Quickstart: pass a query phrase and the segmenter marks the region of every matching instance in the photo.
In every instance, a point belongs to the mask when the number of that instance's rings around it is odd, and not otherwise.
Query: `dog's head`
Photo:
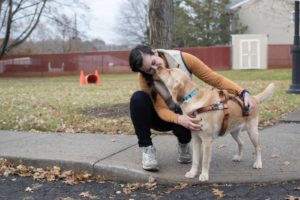
[[[161,67],[156,69],[156,74],[159,79],[163,82],[168,89],[172,97],[175,102],[180,104],[187,92],[186,89],[187,91],[186,87],[191,80],[190,79],[184,72],[177,68],[172,68],[170,69]]]

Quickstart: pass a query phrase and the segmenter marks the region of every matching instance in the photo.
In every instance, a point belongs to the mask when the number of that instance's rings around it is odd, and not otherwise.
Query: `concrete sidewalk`
[[[65,170],[86,170],[92,173],[102,175],[111,180],[119,180],[132,182],[141,181],[147,181],[149,176],[153,176],[161,183],[176,183],[181,182],[198,183],[198,177],[193,179],[187,179],[183,176],[190,168],[191,164],[179,164],[176,160],[177,154],[176,139],[173,135],[157,136],[152,139],[156,147],[160,168],[160,172],[148,172],[143,170],[141,166],[141,151],[136,144],[137,140],[135,135],[79,134],[53,133],[36,133],[20,132],[0,131],[0,158],[5,158],[15,161],[21,161],[27,165],[31,165],[36,167],[59,166]],[[286,117],[283,122],[271,127],[261,130],[263,170],[256,170],[252,168],[254,160],[254,149],[246,133],[242,137],[245,142],[244,154],[242,159],[239,163],[231,161],[237,146],[235,142],[230,136],[221,137],[214,141],[210,173],[210,182],[223,183],[234,183],[257,182],[279,181],[300,179],[300,123],[298,123],[300,118],[300,112],[296,112]]]

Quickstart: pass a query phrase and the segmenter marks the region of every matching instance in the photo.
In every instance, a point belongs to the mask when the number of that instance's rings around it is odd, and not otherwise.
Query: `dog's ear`
[[[180,81],[174,86],[174,90],[177,91],[181,89],[184,85],[185,84],[181,81]]]
[[[173,91],[174,96],[175,94],[176,100],[178,103],[182,101],[184,97],[183,92],[184,84],[185,83],[181,81],[179,82],[174,86]]]

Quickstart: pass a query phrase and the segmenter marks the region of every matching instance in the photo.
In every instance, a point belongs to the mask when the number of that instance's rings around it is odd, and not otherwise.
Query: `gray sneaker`
[[[190,151],[189,143],[185,144],[182,144],[178,142],[178,156],[177,160],[179,163],[186,164],[191,162],[192,160],[191,149]]]
[[[143,168],[144,170],[153,171],[157,171],[159,170],[158,163],[156,157],[156,150],[154,146],[152,144],[151,146],[145,147],[143,147],[143,155],[142,162]]]

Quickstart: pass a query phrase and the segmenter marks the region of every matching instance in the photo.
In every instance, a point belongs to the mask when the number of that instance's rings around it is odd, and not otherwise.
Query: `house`
[[[231,10],[236,10],[239,17],[239,22],[248,27],[248,28],[245,34],[266,34],[268,38],[268,44],[293,44],[294,30],[293,14],[294,12],[294,0],[231,0],[228,6]]]

